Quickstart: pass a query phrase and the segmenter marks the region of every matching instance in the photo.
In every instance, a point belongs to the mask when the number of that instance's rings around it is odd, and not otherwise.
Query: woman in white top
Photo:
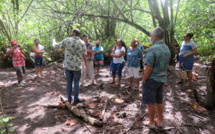
[[[122,72],[122,70],[125,64],[124,54],[126,53],[126,47],[125,43],[121,40],[123,39],[117,39],[116,42],[116,46],[111,54],[112,58],[113,56],[113,60],[112,75],[113,79],[112,83],[115,83],[116,71],[118,75],[118,83],[115,85],[113,86],[120,86],[121,82]]]

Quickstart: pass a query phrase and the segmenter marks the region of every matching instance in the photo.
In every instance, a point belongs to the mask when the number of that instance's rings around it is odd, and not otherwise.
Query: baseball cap
[[[14,41],[9,42],[13,45],[18,44],[16,43],[18,42]]]

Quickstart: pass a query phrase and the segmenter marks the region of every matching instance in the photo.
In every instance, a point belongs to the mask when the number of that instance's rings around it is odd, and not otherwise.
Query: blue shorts
[[[184,69],[181,65],[183,62],[186,71],[192,71],[194,63],[194,56],[189,56],[185,58],[183,58],[183,55],[179,55],[179,65],[180,69],[184,70]]]
[[[122,77],[122,70],[125,64],[125,62],[121,62],[123,63],[116,63],[118,64],[113,63],[112,68],[112,76],[115,76],[117,71],[118,77]]]
[[[35,57],[35,66],[42,66],[43,64],[43,57]]]
[[[164,83],[162,82],[158,82],[152,79],[149,79],[145,82],[147,83],[143,83],[142,88],[142,104],[153,105],[158,104],[162,104],[163,100],[163,87]]]

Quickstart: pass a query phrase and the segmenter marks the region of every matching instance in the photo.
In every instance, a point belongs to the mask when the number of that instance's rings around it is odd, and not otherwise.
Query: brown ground
[[[86,106],[79,109],[84,111],[88,114],[98,119],[103,109],[106,98],[110,98],[105,115],[107,118],[106,123],[101,127],[96,127],[84,122],[83,120],[76,117],[66,109],[58,108],[49,108],[42,106],[48,104],[55,104],[57,105],[60,100],[57,95],[61,94],[66,95],[66,82],[64,77],[63,70],[52,64],[52,65],[44,69],[45,78],[36,78],[33,69],[28,69],[28,74],[25,80],[28,83],[22,87],[17,87],[15,73],[12,69],[2,70],[0,72],[1,97],[4,111],[7,117],[11,116],[16,118],[11,121],[15,130],[14,134],[59,134],[63,133],[68,134],[82,134],[101,133],[116,134],[125,132],[128,129],[134,124],[132,128],[125,133],[137,134],[141,133],[145,134],[150,133],[197,134],[211,134],[215,133],[215,111],[204,111],[201,107],[206,95],[206,84],[205,67],[201,65],[197,65],[200,67],[195,71],[199,74],[199,78],[195,81],[193,87],[184,87],[184,84],[180,85],[175,84],[177,77],[173,75],[169,74],[167,84],[164,91],[164,101],[165,105],[164,114],[164,119],[163,124],[166,130],[149,130],[147,127],[143,126],[143,121],[146,121],[148,116],[146,113],[146,106],[142,106],[141,111],[140,109],[141,99],[137,90],[131,89],[127,91],[125,87],[128,80],[124,78],[121,88],[112,88],[110,83],[111,79],[107,66],[101,70],[101,76],[96,76],[98,86],[88,86],[80,88],[80,96],[87,99]],[[194,105],[195,100],[193,96],[193,92],[187,92],[187,89],[197,89],[200,102],[198,105]],[[66,126],[65,121],[73,119],[77,120],[76,124],[72,126]],[[122,103],[116,103],[115,98],[120,98],[125,101]],[[51,92],[57,92],[53,96]],[[142,115],[143,118],[139,119]],[[0,116],[2,113],[0,110]]]

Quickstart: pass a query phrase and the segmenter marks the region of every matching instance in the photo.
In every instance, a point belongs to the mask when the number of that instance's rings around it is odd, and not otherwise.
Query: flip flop
[[[155,131],[156,127],[151,126],[147,124],[144,124],[144,126],[150,129],[154,129]]]
[[[116,82],[111,81],[113,82],[110,82],[110,84],[114,84]]]
[[[182,84],[184,82],[182,81],[177,81],[176,84]]]
[[[126,89],[131,88],[131,86],[127,86],[125,87]]]
[[[158,125],[156,121],[155,120],[155,124],[157,128],[162,129],[164,127],[162,125]]]

